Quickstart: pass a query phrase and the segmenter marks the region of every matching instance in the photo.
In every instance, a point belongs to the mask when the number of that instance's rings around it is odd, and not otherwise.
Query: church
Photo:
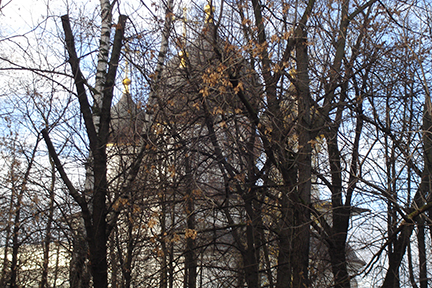
[[[183,36],[177,44],[178,55],[172,57],[165,65],[157,85],[150,93],[147,105],[144,109],[134,101],[129,88],[131,82],[127,74],[123,82],[125,87],[121,99],[111,109],[111,132],[108,154],[111,160],[109,165],[112,188],[124,182],[122,171],[128,170],[137,153],[145,153],[139,177],[140,181],[129,195],[116,195],[115,191],[120,191],[121,187],[113,188],[113,204],[127,207],[119,218],[119,226],[112,237],[117,239],[110,249],[111,282],[119,278],[126,264],[131,279],[140,279],[140,287],[245,287],[257,282],[260,286],[270,285],[276,281],[278,254],[277,231],[279,218],[277,189],[262,185],[261,177],[271,177],[270,182],[278,184],[277,175],[260,175],[260,169],[265,163],[261,152],[262,146],[255,123],[247,114],[247,110],[259,111],[265,101],[259,78],[252,65],[243,56],[239,48],[219,36],[213,17],[214,8],[209,4],[204,8],[205,16],[204,24],[193,40],[187,39],[186,14],[184,18]],[[315,261],[311,266],[321,270],[317,277],[312,276],[314,287],[330,284],[331,273],[325,246],[320,244],[318,240],[311,240],[311,261]],[[364,264],[357,256],[354,251],[350,251],[351,273],[355,276]],[[288,96],[296,91],[290,86],[283,109],[295,109],[294,97]],[[351,285],[356,285],[353,276]],[[142,243],[137,246],[127,244]],[[126,255],[126,260],[118,261]]]

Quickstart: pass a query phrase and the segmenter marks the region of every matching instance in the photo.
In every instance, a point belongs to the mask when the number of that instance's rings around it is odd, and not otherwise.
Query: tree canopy
[[[0,76],[3,80],[0,109],[2,172],[0,176],[0,286],[17,287],[275,287],[428,287],[431,243],[432,105],[429,91],[432,35],[430,1],[342,0],[244,0],[176,2],[172,0],[146,1],[101,0],[97,3],[49,1],[29,10],[13,1],[0,5]]]

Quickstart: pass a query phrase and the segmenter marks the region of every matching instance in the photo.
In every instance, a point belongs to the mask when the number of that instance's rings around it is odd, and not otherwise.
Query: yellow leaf
[[[147,224],[150,229],[154,227],[157,223],[155,219],[153,218],[151,218],[148,222],[148,224]]]
[[[194,103],[192,106],[199,111],[200,110],[199,103]]]
[[[185,232],[185,239],[192,238],[190,239],[195,240],[197,236],[197,231],[193,229],[186,229]]]
[[[180,236],[178,234],[174,233],[173,234],[173,239],[172,237],[171,242],[176,242],[180,241]]]
[[[199,91],[202,95],[204,98],[208,97],[210,93],[209,94],[209,90],[208,87],[205,87]]]

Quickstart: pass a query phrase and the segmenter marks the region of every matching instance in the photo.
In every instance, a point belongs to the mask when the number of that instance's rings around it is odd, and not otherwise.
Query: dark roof
[[[129,93],[123,93],[121,98],[111,109],[111,121],[110,123],[111,129],[109,138],[108,143],[113,144],[127,144],[138,143],[140,136],[143,126],[143,112],[139,106],[135,103]]]
[[[252,99],[251,104],[256,106],[261,95],[261,91],[257,74],[234,47],[229,43],[218,36],[213,23],[207,23],[197,38],[183,49],[186,55],[186,67],[181,67],[181,59],[178,55],[171,59],[164,68],[155,98],[149,100],[149,106],[156,110],[161,109],[166,111],[165,115],[169,117],[170,121],[188,123],[195,122],[196,118],[201,116],[203,111],[201,106],[203,97],[207,98],[208,109],[212,112],[215,108],[220,108],[226,111],[232,111],[240,107],[239,98],[234,89],[233,84],[241,82],[242,92],[248,100]]]

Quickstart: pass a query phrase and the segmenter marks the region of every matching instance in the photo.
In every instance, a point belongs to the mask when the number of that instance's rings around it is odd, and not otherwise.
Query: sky
[[[94,0],[85,1],[81,0],[72,1],[68,0],[0,0],[1,4],[0,17],[0,55],[24,66],[35,67],[46,69],[57,68],[57,72],[66,69],[59,65],[65,62],[64,54],[64,46],[57,34],[60,26],[60,16],[68,13],[67,6],[76,7],[77,12],[79,6],[84,5],[92,11],[100,1]],[[36,131],[29,125],[21,125],[25,121],[20,118],[24,113],[33,114],[32,118],[36,129],[43,129],[44,121],[39,117],[37,112],[31,104],[15,99],[10,95],[25,93],[50,93],[57,88],[49,85],[49,81],[44,81],[44,78],[39,78],[33,74],[18,70],[1,71],[0,78],[7,84],[0,87],[1,104],[3,109],[8,108],[15,111],[20,110],[11,125],[16,125],[15,130],[20,131],[20,142],[30,144],[36,142]],[[57,98],[68,98],[67,94],[55,93]],[[61,81],[61,76],[53,76],[56,81],[67,83],[69,81]],[[77,167],[69,168],[71,174],[81,174],[74,171]],[[9,65],[0,60],[0,67]],[[48,158],[42,155],[43,161],[47,162]],[[54,142],[56,135],[53,130],[52,136]],[[73,2],[72,6],[67,4],[67,2]],[[58,101],[60,105],[66,101]],[[36,28],[36,33],[31,32]],[[38,62],[43,63],[38,67]],[[52,64],[51,68],[48,64]]]
[[[51,14],[60,14],[63,9],[60,7],[65,7],[65,3],[63,1],[37,0],[26,0],[22,1],[18,0],[10,0],[4,4],[4,0],[2,2],[2,8],[0,18],[2,33],[4,36],[5,29],[8,34],[15,34],[27,31],[41,22],[42,22],[46,15]]]
[[[10,35],[19,35],[25,33],[39,25],[46,25],[49,27],[54,28],[56,22],[59,26],[59,21],[58,17],[69,12],[75,13],[79,12],[83,4],[88,11],[93,11],[95,7],[99,4],[98,0],[33,0],[0,0],[3,6],[0,12],[0,34],[2,37]],[[47,15],[51,15],[55,17],[45,22]],[[67,7],[71,7],[72,11],[68,11]],[[27,39],[32,38],[29,34]],[[149,2],[149,7],[151,6]]]

